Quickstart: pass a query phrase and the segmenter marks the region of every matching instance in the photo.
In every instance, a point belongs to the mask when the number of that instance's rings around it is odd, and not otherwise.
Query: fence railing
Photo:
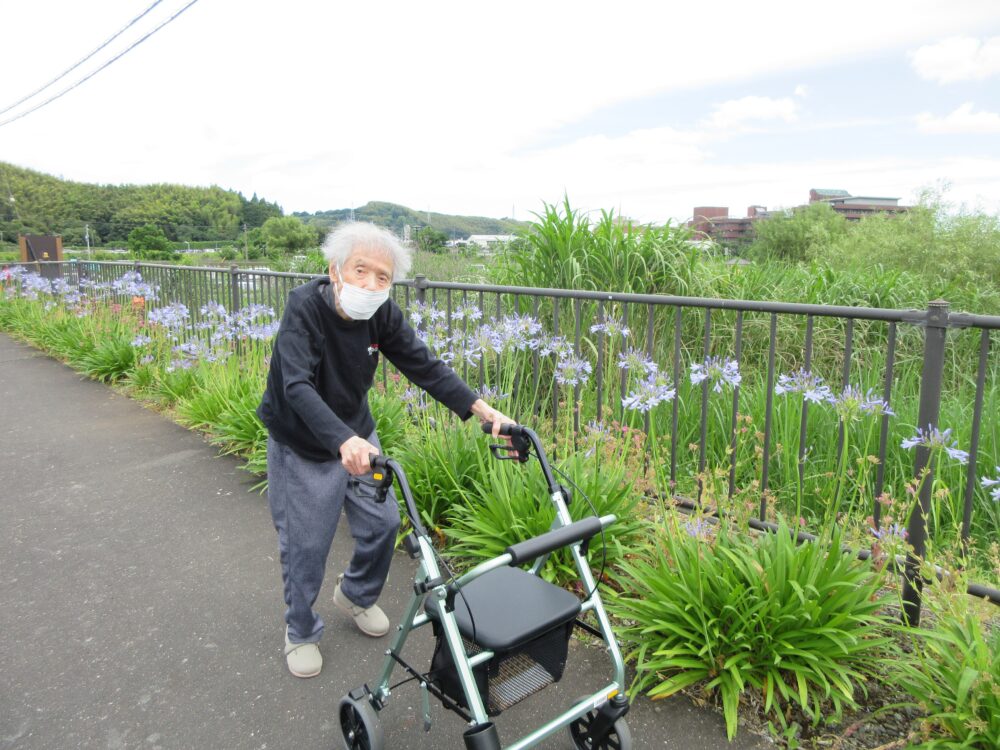
[[[726,494],[731,499],[753,465],[758,521],[764,523],[778,501],[779,483],[805,485],[815,454],[810,453],[808,436],[834,454],[846,456],[851,427],[843,417],[833,420],[803,398],[798,415],[776,405],[776,385],[786,372],[823,373],[836,390],[855,384],[883,404],[867,434],[875,451],[862,454],[857,473],[874,471],[866,487],[874,529],[882,528],[883,499],[892,488],[908,488],[914,497],[906,524],[906,539],[912,547],[903,567],[904,617],[915,625],[920,619],[921,561],[927,551],[928,523],[942,520],[932,511],[940,468],[931,445],[918,443],[911,463],[904,466],[891,416],[916,428],[939,428],[944,394],[949,418],[968,431],[968,459],[961,478],[960,543],[967,547],[972,536],[974,504],[995,517],[988,530],[1000,528],[1000,503],[990,503],[979,488],[982,456],[1000,457],[1000,433],[995,421],[983,422],[987,394],[991,411],[1000,404],[1000,368],[991,354],[991,333],[1000,327],[1000,317],[951,312],[946,301],[933,301],[923,310],[904,310],[433,282],[419,275],[394,286],[394,298],[423,328],[422,309],[437,309],[436,324],[447,332],[441,341],[456,341],[471,334],[469,308],[477,309],[483,321],[497,323],[517,314],[545,322],[552,337],[562,337],[577,358],[588,357],[595,362],[585,403],[580,379],[569,389],[551,385],[557,374],[537,348],[531,352],[531,380],[514,381],[513,388],[534,397],[520,400],[532,414],[512,414],[516,419],[550,417],[555,429],[563,409],[571,409],[574,436],[585,420],[625,419],[626,375],[615,363],[626,353],[622,329],[632,330],[643,354],[669,372],[676,389],[684,381],[688,368],[715,357],[734,363],[743,376],[723,385],[706,378],[689,391],[698,398],[672,400],[669,417],[642,417],[647,435],[664,421],[668,426],[670,489],[688,480],[696,507],[701,503],[709,467],[728,465]],[[232,310],[250,304],[267,304],[280,315],[289,290],[312,276],[242,268],[198,268],[157,264],[78,261],[44,266],[75,284],[82,279],[109,281],[132,269],[160,288],[158,304],[183,301],[196,319],[200,307],[214,301]],[[488,369],[481,355],[457,357],[452,364],[467,381],[483,389],[500,368]],[[968,592],[1000,604],[1000,590],[973,583]],[[748,413],[763,409],[763,426],[748,439],[745,426]],[[777,418],[782,422],[785,441],[794,444],[794,455],[775,438]],[[844,467],[833,488],[836,496],[853,467]],[[950,467],[947,475],[954,480],[961,469]],[[697,456],[681,454],[687,444]]]

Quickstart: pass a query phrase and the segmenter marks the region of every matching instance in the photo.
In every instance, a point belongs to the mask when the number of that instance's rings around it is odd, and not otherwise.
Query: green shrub
[[[503,553],[507,546],[549,531],[555,514],[544,480],[534,461],[524,465],[497,461],[491,457],[482,458],[479,474],[465,500],[454,506],[445,533],[450,540],[449,553],[478,562]],[[610,568],[619,563],[638,542],[646,526],[637,510],[637,494],[627,479],[624,466],[605,466],[598,472],[595,463],[578,455],[562,463],[559,468],[583,491],[574,491],[569,513],[574,521],[596,512],[598,516],[614,514],[619,520],[606,530],[603,539],[597,538],[590,545],[589,557],[592,565]],[[556,554],[542,572],[544,578],[562,583],[578,580],[578,575],[568,551]],[[594,508],[587,503],[581,494],[586,494]]]
[[[116,336],[111,331],[105,331],[104,338],[100,339],[92,349],[72,359],[74,366],[87,376],[103,382],[114,382],[122,379],[136,366],[136,350],[129,339]]]
[[[686,228],[667,225],[663,227],[639,227],[623,221],[612,212],[603,210],[600,220],[592,226],[588,218],[572,208],[567,197],[561,207],[545,204],[544,211],[521,238],[510,245],[494,267],[495,283],[568,289],[605,290],[611,282],[619,293],[690,293],[686,283],[690,278],[686,271],[693,256],[687,241],[691,234]]]
[[[673,516],[648,550],[620,565],[624,591],[610,606],[627,624],[620,632],[638,672],[632,689],[661,699],[700,682],[708,692],[721,696],[729,739],[736,735],[739,703],[744,692],[753,689],[763,697],[764,712],[787,725],[786,708],[796,707],[815,724],[825,718],[836,722],[845,706],[854,706],[856,685],[879,670],[880,656],[891,641],[882,634],[886,621],[879,613],[879,579],[868,565],[836,552],[842,539],[836,531],[830,547],[810,542],[797,547],[786,525],[761,539],[750,539],[723,525],[713,535],[704,519],[682,523]]]
[[[974,750],[994,750],[1000,746],[1000,626],[990,630],[975,610],[976,603],[960,592],[956,597],[950,611],[940,611],[932,628],[919,630],[912,634],[913,657],[898,663],[897,682],[925,714],[923,742],[915,747],[931,749],[942,748],[968,748]]]
[[[479,475],[479,468],[486,459],[488,440],[478,429],[465,424],[431,424],[425,417],[418,420],[418,426],[411,431],[405,444],[397,447],[395,455],[405,470],[423,524],[432,529],[439,527],[456,504],[465,499]],[[404,413],[403,419],[410,419]]]

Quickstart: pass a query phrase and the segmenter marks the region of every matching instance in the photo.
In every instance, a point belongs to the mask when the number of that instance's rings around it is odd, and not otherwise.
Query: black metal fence
[[[395,285],[394,297],[405,310],[429,305],[438,310],[449,336],[469,327],[469,317],[459,317],[457,310],[475,307],[485,320],[498,321],[518,313],[546,321],[552,336],[563,335],[578,357],[585,351],[597,361],[591,388],[597,421],[620,414],[626,392],[625,375],[613,379],[609,362],[617,351],[605,326],[610,321],[637,332],[644,354],[669,363],[674,384],[681,382],[688,364],[723,353],[740,367],[757,371],[765,390],[763,426],[758,445],[759,521],[765,527],[772,494],[771,463],[778,449],[774,439],[775,387],[782,371],[826,372],[830,383],[845,388],[855,379],[876,387],[877,397],[886,404],[917,400],[915,425],[931,428],[939,426],[943,393],[948,391],[952,410],[972,421],[962,500],[961,541],[968,544],[975,501],[986,502],[978,489],[984,428],[994,451],[1000,450],[1000,437],[993,419],[984,424],[984,400],[1000,369],[991,353],[991,332],[1000,328],[1000,317],[951,312],[946,301],[933,301],[922,311],[594,292],[433,282],[419,275]],[[280,315],[289,290],[312,276],[242,268],[200,268],[155,264],[74,261],[60,264],[62,275],[72,284],[84,279],[109,281],[133,269],[159,288],[158,304],[182,301],[196,320],[201,306],[214,302],[233,310],[249,304],[269,305]],[[742,386],[736,381],[722,410],[710,391],[710,380],[700,383],[697,429],[681,430],[679,399],[673,399],[670,418],[670,487],[678,481],[679,446],[696,444],[698,476],[707,469],[710,423],[725,426],[724,450],[711,459],[729,462],[728,495],[736,489]],[[912,549],[903,566],[905,618],[915,625],[920,619],[921,559],[926,551],[936,468],[930,446],[917,444],[910,477],[920,477],[906,531]],[[548,396],[532,404],[533,415],[548,415],[556,425],[562,409],[572,409],[574,431],[581,429],[581,383],[574,385],[572,397],[539,387],[539,379],[551,377],[535,351],[533,355],[533,381],[517,385]],[[887,487],[886,458],[890,444],[890,414],[881,412],[872,496],[879,499]],[[809,402],[802,403],[796,463],[800,483],[809,460],[806,436],[811,420]],[[458,365],[465,380],[484,386],[483,359]],[[894,394],[901,370],[909,370],[919,384],[919,393]],[[968,592],[1000,604],[1000,591],[974,583]],[[876,529],[880,524],[881,504],[875,501],[871,510]],[[837,427],[837,451],[844,447],[844,421]],[[701,478],[695,503],[701,500]]]

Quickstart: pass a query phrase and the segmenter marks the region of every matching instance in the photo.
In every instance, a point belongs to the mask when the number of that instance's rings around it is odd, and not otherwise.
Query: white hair
[[[393,263],[393,282],[405,278],[411,267],[411,251],[390,231],[367,222],[347,222],[340,225],[328,235],[323,244],[323,253],[328,263],[333,263],[339,268],[356,252],[360,250],[372,251],[385,256]]]

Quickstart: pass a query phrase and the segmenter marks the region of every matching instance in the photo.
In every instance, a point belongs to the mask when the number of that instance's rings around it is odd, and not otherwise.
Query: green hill
[[[91,245],[124,244],[130,231],[150,223],[161,228],[170,240],[177,242],[225,242],[239,239],[244,224],[250,229],[262,226],[268,218],[283,216],[283,211],[278,204],[253,196],[248,199],[238,192],[217,187],[194,187],[170,184],[140,185],[102,185],[69,181],[0,161],[0,231],[5,242],[15,241],[18,234],[60,234],[67,245],[83,246],[85,228],[89,228]],[[475,234],[510,234],[527,224],[511,220],[417,212],[404,206],[383,202],[371,202],[354,210],[354,219],[384,226],[402,235],[404,226],[408,224],[414,229],[428,225],[455,239]],[[331,227],[350,218],[351,208],[312,213],[296,212],[294,216],[324,233]]]
[[[527,223],[506,218],[498,219],[483,217],[450,215],[431,212],[420,212],[397,204],[373,201],[353,210],[355,220],[371,222],[402,234],[404,226],[408,224],[413,228],[428,226],[443,232],[451,239],[465,238],[472,234],[510,234],[525,227]],[[338,209],[311,213],[298,211],[293,214],[304,222],[325,230],[351,218],[351,209]]]
[[[245,223],[250,228],[261,226],[270,216],[282,216],[282,208],[274,203],[215,186],[206,188],[166,184],[148,185],[100,185],[70,181],[0,162],[0,229],[5,241],[13,240],[18,233],[61,234],[66,244],[83,245],[85,227],[89,226],[90,240],[92,245],[124,243],[130,231],[146,224],[158,225],[173,241],[211,241],[236,239]]]

